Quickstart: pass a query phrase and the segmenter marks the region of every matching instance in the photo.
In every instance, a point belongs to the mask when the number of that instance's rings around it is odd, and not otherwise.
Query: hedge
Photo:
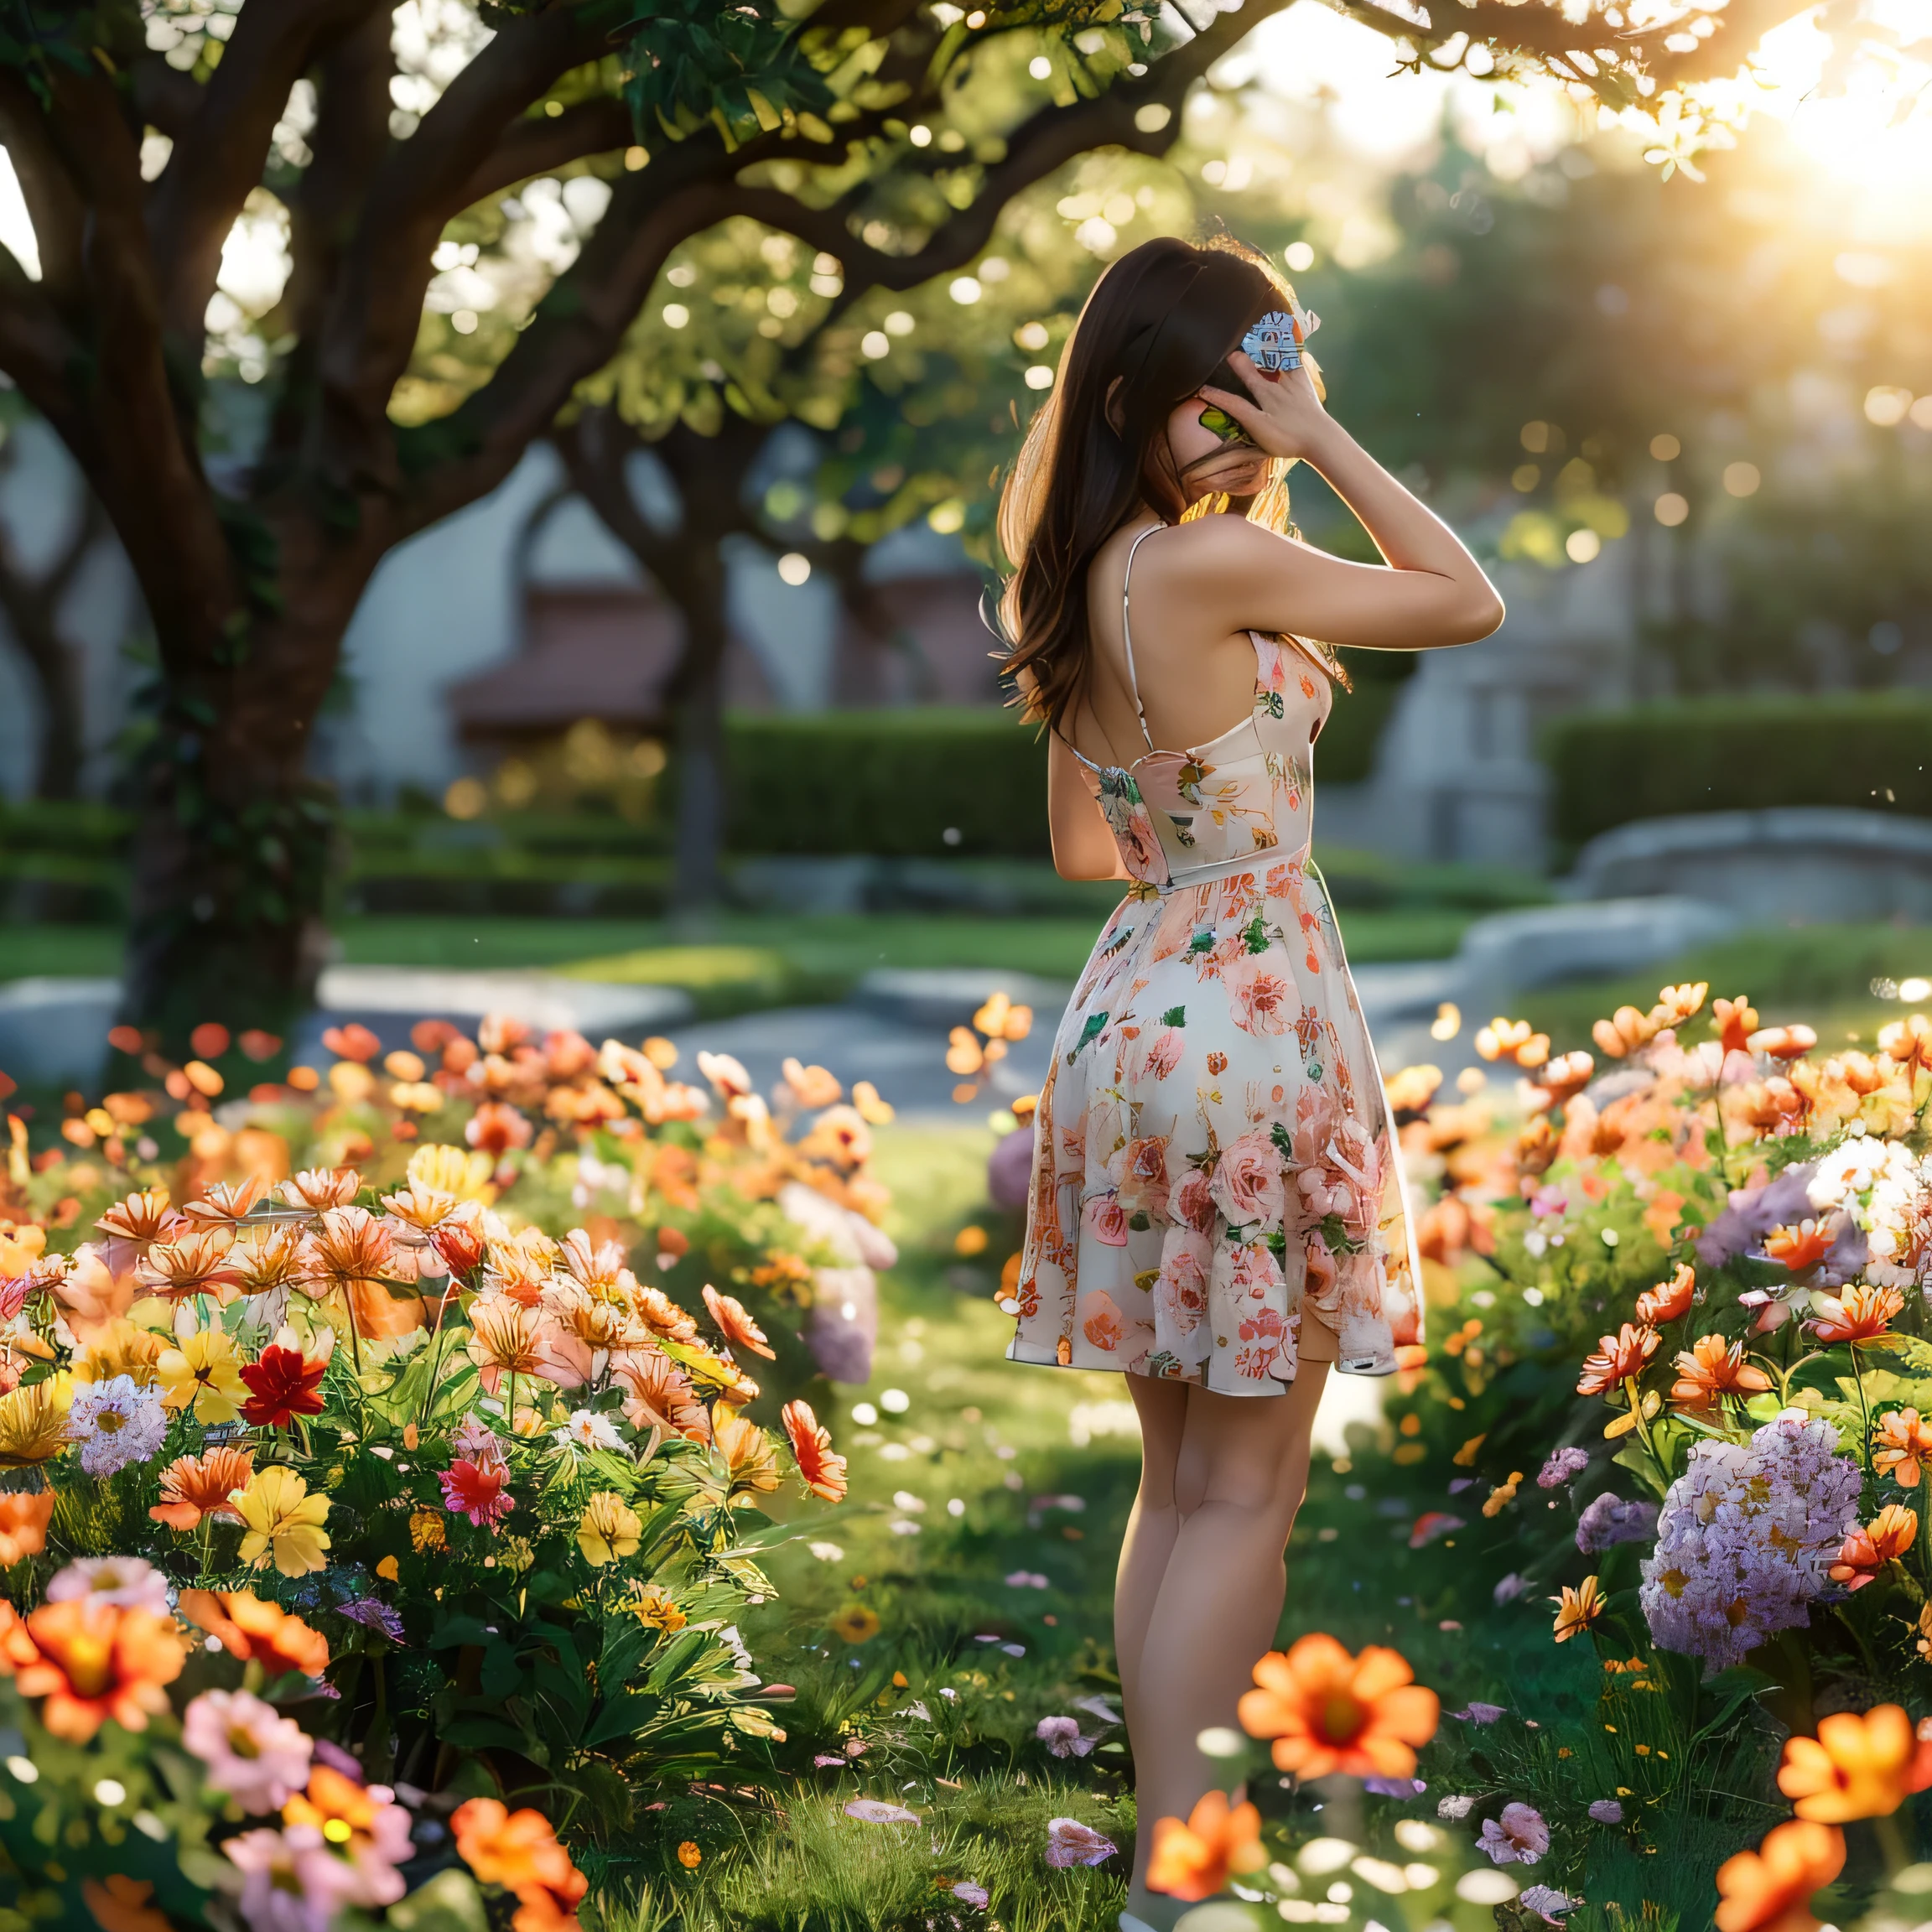
[[[783,716],[735,715],[728,725],[729,844],[734,851],[781,854],[869,853],[896,857],[961,855],[1040,857],[1048,854],[1046,744],[1012,714],[995,709],[932,707]]]
[[[1540,748],[1553,781],[1553,833],[1559,842],[1572,847],[1626,822],[1663,816],[1785,806],[1838,806],[1932,817],[1932,693],[1895,691],[1704,698],[1567,716],[1548,726]]]

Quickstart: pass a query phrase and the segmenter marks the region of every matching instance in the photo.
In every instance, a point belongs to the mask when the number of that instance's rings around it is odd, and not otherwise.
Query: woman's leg
[[[1114,1621],[1115,1652],[1121,1681],[1123,1709],[1130,1740],[1137,1737],[1140,1665],[1149,1624],[1180,1524],[1174,1485],[1187,1406],[1187,1384],[1129,1374],[1124,1378],[1140,1420],[1144,1467],[1124,1536],[1117,1572]]]
[[[1133,1742],[1137,1780],[1137,1856],[1129,1909],[1156,1927],[1170,1927],[1182,1909],[1177,1902],[1146,1892],[1145,1877],[1154,1822],[1162,1816],[1187,1817],[1199,1798],[1218,1781],[1215,1763],[1198,1751],[1195,1738],[1207,1727],[1236,1725],[1239,1696],[1252,1685],[1252,1665],[1274,1644],[1286,1589],[1282,1555],[1306,1484],[1312,1425],[1327,1374],[1327,1363],[1305,1362],[1296,1382],[1282,1397],[1239,1399],[1190,1388],[1174,1484],[1179,1522],[1138,1661]]]

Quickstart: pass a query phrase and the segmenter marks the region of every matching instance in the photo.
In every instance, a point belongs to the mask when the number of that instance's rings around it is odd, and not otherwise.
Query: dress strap
[[[1127,677],[1143,736],[1150,752],[1156,749],[1147,723],[1136,678],[1129,616],[1131,570],[1135,556],[1142,543],[1157,529],[1166,528],[1165,523],[1158,523],[1140,533],[1130,546],[1123,579],[1123,642]]]

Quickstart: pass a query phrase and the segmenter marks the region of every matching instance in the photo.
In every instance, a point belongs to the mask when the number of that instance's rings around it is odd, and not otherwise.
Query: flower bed
[[[589,1874],[683,1867],[652,1826],[665,1795],[769,1784],[788,1688],[762,1684],[737,1625],[771,1591],[760,1555],[823,1519],[782,1493],[839,1502],[845,1467],[801,1390],[813,1374],[814,1296],[863,1294],[867,1125],[823,1071],[792,1066],[775,1111],[727,1058],[700,1057],[709,1092],[674,1083],[668,1050],[527,1039],[496,1021],[475,1041],[438,1026],[376,1068],[377,1041],[346,1029],[330,1069],[224,1104],[210,1029],[207,1056],[68,1117],[60,1142],[36,1154],[16,1119],[0,1233],[0,1558],[8,1572],[0,1615],[1,1723],[28,1741],[0,1775],[0,1818],[17,1907],[142,1925],[148,1898],[181,1924],[232,1893],[247,1924],[275,1924],[268,1895],[297,1894],[317,1932],[343,1909],[387,1907],[416,1884],[507,1886],[532,1927],[567,1924]],[[710,1272],[683,1300],[631,1265],[662,1279]]]

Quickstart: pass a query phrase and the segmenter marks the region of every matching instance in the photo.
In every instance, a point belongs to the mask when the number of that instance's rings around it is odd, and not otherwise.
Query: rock
[[[1922,922],[1932,920],[1932,820],[1852,808],[1792,807],[1675,816],[1632,822],[1600,835],[1582,848],[1571,876],[1570,888],[1585,898],[1600,900],[1634,894],[1685,895],[1727,908],[1753,924],[1903,920]]]
[[[970,1024],[973,1015],[995,992],[1004,991],[1014,1003],[1033,1009],[1035,1032],[1043,1029],[1049,1040],[1072,989],[1065,982],[1043,979],[1027,973],[1000,969],[877,969],[865,974],[850,998],[853,1005],[902,1024],[948,1028]]]
[[[1571,902],[1502,913],[1478,921],[1466,931],[1454,964],[1455,997],[1468,1003],[1567,981],[1610,977],[1670,958],[1697,945],[1727,936],[1741,923],[1736,912],[1707,900],[1678,896],[1657,896]]]

